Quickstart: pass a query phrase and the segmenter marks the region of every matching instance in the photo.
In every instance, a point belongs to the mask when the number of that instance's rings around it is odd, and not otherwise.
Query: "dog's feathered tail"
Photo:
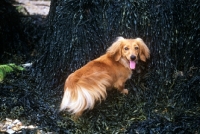
[[[75,115],[82,114],[83,111],[87,109],[92,109],[94,106],[96,101],[98,101],[105,100],[105,99],[107,95],[106,88],[112,86],[110,85],[111,77],[105,73],[99,72],[95,72],[97,73],[90,74],[93,76],[88,76],[80,78],[76,83],[72,80],[69,79],[70,75],[68,78],[69,81],[68,82],[67,87],[64,92],[64,94],[60,108],[60,111],[67,109],[67,111],[68,111]]]

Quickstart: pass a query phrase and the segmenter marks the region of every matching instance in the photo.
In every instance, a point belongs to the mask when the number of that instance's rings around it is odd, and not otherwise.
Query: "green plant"
[[[22,71],[25,69],[23,67],[15,65],[16,64],[10,63],[12,64],[0,65],[0,82],[3,81],[4,77],[9,73],[14,72],[12,71],[18,70]]]

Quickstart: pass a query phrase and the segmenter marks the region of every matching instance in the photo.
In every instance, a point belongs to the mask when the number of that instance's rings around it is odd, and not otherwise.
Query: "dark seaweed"
[[[52,0],[51,6],[44,32],[37,49],[38,53],[33,68],[22,74],[14,75],[10,75],[8,80],[1,84],[1,105],[0,109],[1,119],[6,117],[23,119],[27,123],[38,125],[42,130],[60,133],[161,133],[200,133],[200,87],[200,58],[200,34],[199,30],[200,26],[199,19],[200,21],[200,4],[199,0],[188,1],[184,0],[139,0],[141,1],[127,0],[112,1],[106,0],[101,1],[95,0],[88,0],[82,1],[76,0],[60,1]],[[65,112],[58,113],[59,106],[63,95],[63,85],[68,75],[89,61],[96,58],[105,52],[107,47],[110,46],[117,36],[122,36],[126,38],[130,38],[141,37],[151,50],[151,58],[147,64],[141,63],[137,66],[142,70],[141,73],[134,72],[131,80],[127,81],[126,86],[129,90],[129,95],[124,96],[116,91],[109,92],[107,100],[95,106],[93,110],[85,112],[83,116],[76,122],[72,121],[69,114]]]

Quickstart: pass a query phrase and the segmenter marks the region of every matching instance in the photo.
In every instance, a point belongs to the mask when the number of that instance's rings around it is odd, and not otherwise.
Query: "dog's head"
[[[107,49],[107,53],[112,57],[113,57],[115,61],[120,61],[124,64],[130,64],[130,68],[133,69],[135,69],[135,65],[138,60],[140,60],[144,62],[146,62],[146,58],[147,60],[150,56],[150,52],[148,48],[141,38],[131,39],[126,39],[122,37],[118,37],[116,41]]]

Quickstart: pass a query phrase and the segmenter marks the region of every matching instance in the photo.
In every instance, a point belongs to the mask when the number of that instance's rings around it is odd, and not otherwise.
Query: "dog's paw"
[[[128,95],[126,94],[128,94],[128,90],[127,89],[123,89],[121,93]]]

